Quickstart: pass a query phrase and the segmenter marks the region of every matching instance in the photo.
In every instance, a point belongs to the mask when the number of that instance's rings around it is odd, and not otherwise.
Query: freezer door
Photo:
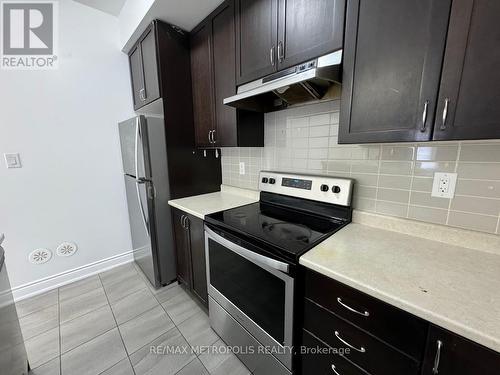
[[[150,281],[153,286],[160,286],[160,277],[157,266],[158,262],[157,257],[154,221],[153,217],[154,207],[150,192],[153,188],[150,183],[139,183],[132,177],[125,175],[125,182],[128,208],[134,256],[136,262]]]
[[[119,123],[119,131],[123,165],[123,170],[125,174],[139,178],[150,178],[147,142],[144,141],[147,139],[147,133],[146,120],[144,116],[139,116]]]

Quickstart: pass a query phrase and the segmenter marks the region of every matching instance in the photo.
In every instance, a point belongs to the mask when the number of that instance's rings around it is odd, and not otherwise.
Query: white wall
[[[4,232],[7,264],[12,285],[16,287],[78,267],[132,250],[121,164],[117,122],[133,116],[127,58],[120,50],[119,26],[116,18],[69,0],[60,0],[59,70],[53,71],[0,71],[0,232]],[[38,247],[44,247],[54,250],[61,241],[75,241],[80,248],[78,254],[67,258],[55,257],[48,263],[38,266],[29,264],[27,258],[30,251]],[[23,169],[6,169],[3,157],[4,152],[20,152],[23,165]]]

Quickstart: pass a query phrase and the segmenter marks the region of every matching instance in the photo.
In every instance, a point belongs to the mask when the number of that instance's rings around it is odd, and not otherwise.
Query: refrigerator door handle
[[[136,189],[137,197],[139,204],[140,207],[142,220],[148,237],[150,237],[150,233],[148,220],[147,220],[144,209],[143,204],[140,193],[140,188],[141,182],[136,181]]]
[[[135,164],[136,186],[136,190],[138,202],[140,207],[142,220],[148,237],[150,236],[149,224],[146,217],[140,193],[140,184],[147,182],[139,176],[139,168],[138,164],[139,158],[139,142],[141,141],[140,126],[140,117],[137,117],[136,120],[135,144]]]

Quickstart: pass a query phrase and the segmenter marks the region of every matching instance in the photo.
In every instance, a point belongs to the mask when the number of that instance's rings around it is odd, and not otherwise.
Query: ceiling
[[[126,1],[127,0],[74,0],[74,1],[102,11],[117,17]]]

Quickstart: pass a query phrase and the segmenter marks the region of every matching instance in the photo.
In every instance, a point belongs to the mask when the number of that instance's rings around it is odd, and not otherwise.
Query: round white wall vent
[[[66,257],[74,255],[77,250],[77,246],[75,243],[69,242],[63,242],[57,247],[56,251],[56,255]]]
[[[49,261],[52,257],[52,253],[50,250],[41,248],[40,249],[36,249],[29,254],[29,259],[30,263],[35,264],[43,264]]]

